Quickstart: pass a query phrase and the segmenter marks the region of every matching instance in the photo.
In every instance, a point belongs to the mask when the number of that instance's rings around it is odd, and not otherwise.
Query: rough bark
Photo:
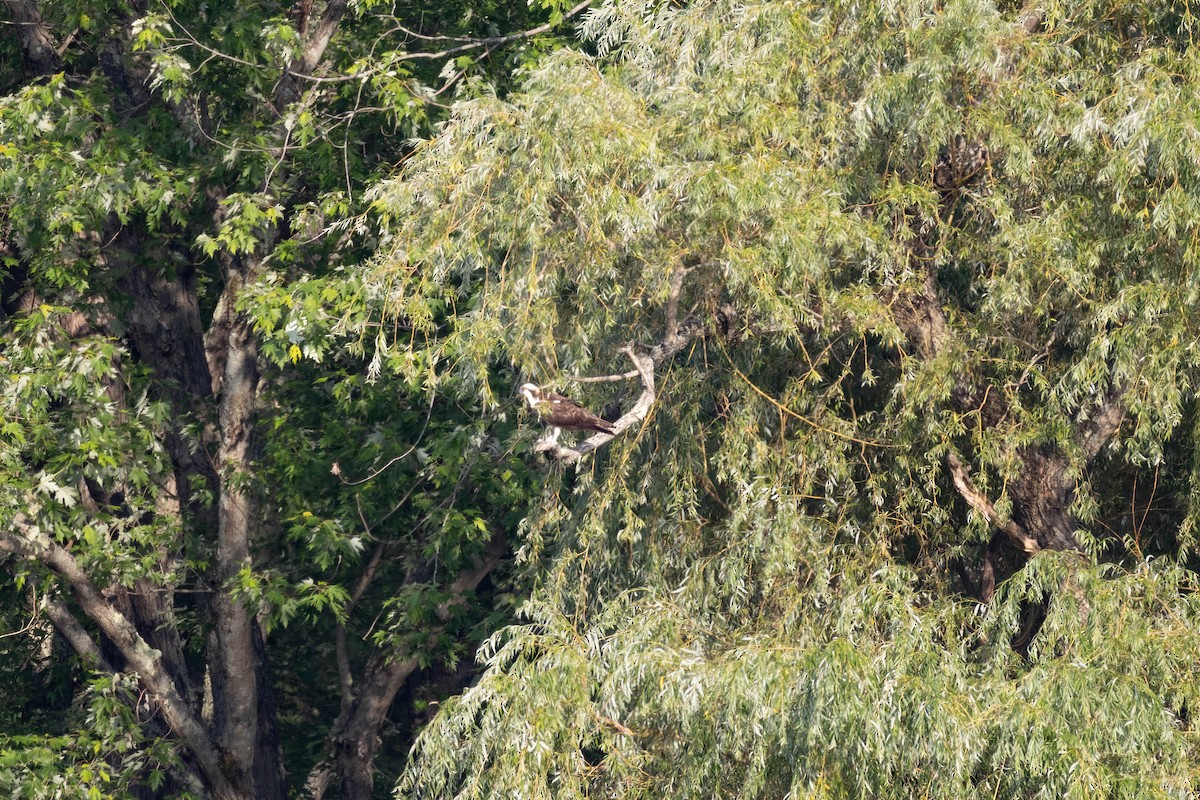
[[[377,654],[366,666],[364,678],[348,711],[344,711],[335,735],[335,765],[343,800],[371,800],[374,795],[374,759],[380,743],[379,732],[388,709],[405,681],[419,666],[415,657],[389,662],[384,655]]]
[[[166,446],[173,463],[176,492],[171,511],[216,545],[210,577],[215,588],[209,606],[213,732],[231,783],[250,797],[286,798],[286,788],[265,650],[255,617],[236,594],[235,579],[242,569],[250,567],[250,541],[254,516],[253,499],[248,490],[258,387],[257,344],[248,321],[232,310],[244,280],[239,270],[231,275],[206,338],[201,325],[194,272],[185,265],[166,275],[155,274],[137,258],[121,264],[115,255],[108,264],[122,275],[119,286],[133,302],[128,315],[129,335],[136,356],[150,366],[173,406],[181,412],[167,437]],[[143,592],[131,603],[131,615],[166,655],[165,663],[179,665],[177,685],[197,706],[200,694],[187,676],[172,616],[173,597],[169,591]],[[182,427],[188,416],[199,421],[216,418],[203,444],[216,444],[216,467],[209,459],[207,450],[185,437]],[[129,233],[117,237],[120,252],[135,252]],[[219,498],[214,506],[200,501],[196,491],[205,488]],[[220,388],[220,398],[214,410],[213,388]],[[174,554],[164,554],[165,570]],[[219,341],[219,347],[209,349],[209,341]]]
[[[195,711],[198,707],[200,697],[189,672],[184,656],[183,645],[176,623],[173,586],[160,585],[150,580],[141,579],[135,582],[132,590],[114,589],[109,591],[110,604],[117,609],[135,626],[149,647],[159,653],[160,664],[172,679],[181,696],[187,700],[191,709]],[[172,564],[167,569],[174,568]]]
[[[220,444],[217,457],[222,487],[218,503],[218,522],[214,569],[212,675],[214,706],[214,733],[235,785],[252,788],[258,732],[258,652],[254,645],[255,625],[253,615],[236,593],[236,581],[241,570],[250,568],[250,540],[253,521],[253,500],[248,488],[251,448],[258,381],[257,346],[249,321],[239,317],[230,330],[219,414]],[[240,281],[235,280],[226,290],[235,292]]]
[[[91,666],[104,672],[111,673],[115,671],[102,654],[99,647],[75,617],[64,604],[56,600],[50,600],[45,603],[45,613],[57,632],[67,641],[78,656]]]
[[[202,531],[216,530],[216,509],[196,497],[199,490],[213,495],[220,489],[217,474],[204,448],[186,436],[182,427],[188,422],[201,422],[213,415],[212,378],[207,359],[200,316],[195,273],[190,265],[181,266],[168,275],[156,274],[139,262],[115,266],[122,277],[117,285],[132,302],[126,321],[133,354],[150,367],[166,398],[177,411],[166,437],[165,446],[173,466],[175,508],[162,510],[186,515],[192,527]],[[133,238],[125,233],[119,235],[123,251],[132,253],[150,248],[127,240]]]
[[[955,489],[973,510],[980,514],[993,526],[1003,531],[1020,550],[1031,553],[1041,549],[1062,550],[1081,550],[1074,532],[1078,525],[1068,512],[1075,484],[1068,476],[1068,463],[1065,455],[1057,450],[1026,448],[1021,453],[1023,468],[1018,478],[1009,485],[1008,492],[1013,504],[1013,519],[1005,520],[996,515],[992,501],[977,491],[965,476],[970,472],[956,456],[947,459],[947,464]],[[897,293],[891,300],[895,320],[915,350],[924,358],[931,359],[941,353],[952,335],[938,297],[935,268],[930,264],[919,288]],[[950,398],[956,410],[963,414],[980,407],[980,400],[986,393],[965,374],[959,378]],[[1115,433],[1116,425],[1106,428],[1108,437]]]
[[[218,587],[213,596],[212,673],[215,735],[237,785],[254,787],[261,798],[286,797],[286,780],[282,770],[281,750],[274,723],[274,714],[265,649],[256,619],[234,592],[238,573],[251,567],[250,549],[255,507],[248,485],[251,467],[253,433],[258,395],[257,342],[249,320],[236,311],[236,300],[244,283],[254,277],[256,257],[235,264],[204,339],[212,390],[220,392],[218,467],[221,473],[214,577]],[[347,9],[347,0],[328,0],[318,22],[310,28],[307,13],[297,23],[306,43],[277,85],[271,103],[280,115],[300,97],[301,80],[318,65]],[[279,125],[280,163],[285,163],[288,137],[286,127]],[[285,165],[274,174],[272,187],[286,182],[288,172]],[[274,238],[270,233],[260,245],[259,254],[267,252]]]
[[[159,502],[158,512],[198,531],[210,531],[216,528],[216,516],[210,504],[200,501],[198,491],[216,492],[218,488],[216,475],[206,453],[185,435],[184,428],[190,417],[203,419],[211,409],[210,384],[203,346],[194,272],[186,265],[168,275],[154,273],[145,264],[147,256],[165,264],[168,256],[143,240],[124,227],[108,238],[117,246],[99,252],[97,261],[118,276],[116,287],[131,302],[123,320],[133,356],[151,368],[164,397],[176,411],[165,438],[165,447],[173,468]],[[200,691],[188,671],[175,618],[174,586],[169,582],[156,583],[141,579],[122,609],[154,647],[163,654],[164,663],[194,710],[199,708]],[[177,550],[164,548],[159,554],[159,568],[164,576],[173,573],[180,555]]]
[[[1075,486],[1073,481],[1067,477],[1068,463],[1066,458],[1058,452],[1039,449],[1023,452],[1023,467],[1020,477],[1009,486],[1009,494],[1013,502],[1013,520],[1026,530],[1033,533],[1041,548],[1053,550],[1081,550],[1074,532],[1078,525],[1068,511]]]
[[[8,11],[11,19],[11,28],[14,32],[21,48],[26,73],[36,76],[52,75],[61,69],[61,58],[55,41],[48,27],[44,24],[39,5],[35,0],[4,0],[4,4]]]
[[[276,754],[280,748],[273,724],[273,704],[270,698],[265,649],[254,617],[235,594],[235,581],[241,570],[251,568],[250,545],[254,515],[253,498],[248,489],[254,420],[258,393],[257,343],[249,321],[236,311],[236,299],[243,283],[254,275],[252,262],[237,265],[219,301],[213,323],[204,339],[212,388],[220,392],[218,461],[222,487],[218,504],[217,543],[214,574],[218,587],[213,599],[215,622],[212,636],[214,720],[217,739],[238,785],[256,786],[262,797],[284,796],[285,784]],[[296,22],[305,40],[304,47],[277,84],[272,102],[279,114],[299,98],[302,77],[312,71],[320,61],[347,8],[347,0],[328,0],[318,23],[309,30],[307,11]],[[281,160],[286,156],[287,133],[281,127]],[[276,181],[286,181],[286,168],[276,174]]]
[[[261,628],[256,618],[252,625],[252,643],[256,658],[256,675],[258,711],[258,725],[253,770],[254,787],[259,798],[283,800],[289,796],[287,777],[284,767],[282,744],[276,724],[277,712],[270,669],[270,664]]]
[[[315,26],[309,29],[308,7],[296,21],[297,29],[306,41],[300,53],[290,64],[276,87],[273,103],[277,112],[282,115],[290,105],[300,99],[304,78],[312,73],[323,57],[326,49],[348,8],[348,0],[327,0],[324,10]]]
[[[150,647],[160,653],[161,663],[183,697],[188,699],[194,710],[198,699],[183,654],[183,645],[174,620],[174,588],[167,582],[158,582],[142,578],[131,589],[110,586],[105,593],[109,601],[140,633]],[[126,320],[128,335],[135,345],[177,337],[185,326],[168,314],[165,329],[160,315],[150,312],[158,305],[145,302],[145,296],[136,294],[133,311]],[[64,316],[62,332],[72,340],[98,335],[113,336],[112,323],[116,316],[110,311],[112,303],[99,295],[86,300],[87,313],[76,311]],[[82,506],[91,514],[110,513],[128,515],[122,496],[125,487],[117,486],[106,492],[84,480],[79,487]],[[112,657],[118,669],[126,666],[118,648],[104,637],[98,643],[94,654],[80,649],[67,626],[70,621],[57,609],[51,616],[63,636],[72,642],[80,656],[104,658]],[[182,361],[168,359],[149,362],[166,386],[177,386]],[[159,499],[159,512],[165,516],[179,518],[179,505],[175,479],[170,479]],[[128,409],[123,383],[119,379],[105,382],[105,393],[118,409]],[[97,256],[97,263],[121,275],[126,270],[123,262],[102,251]],[[177,554],[164,549],[159,554],[159,567],[163,575],[170,575],[174,570]],[[42,301],[35,291],[27,290],[19,301],[19,307],[27,311]],[[168,449],[173,457],[172,444],[178,440],[178,430],[168,433]],[[148,332],[144,321],[152,315],[161,323]],[[131,283],[141,289],[155,285],[148,278]],[[117,250],[123,252],[128,249],[129,235],[120,236],[126,246]],[[191,450],[175,445],[192,459]]]
[[[212,397],[212,382],[202,332],[203,328],[198,304],[195,270],[190,264],[177,265],[167,274],[150,270],[144,263],[132,263],[121,269],[120,289],[134,301],[125,319],[136,354],[162,378],[174,398],[192,402]],[[132,241],[128,234],[123,234],[122,249],[128,252],[137,252],[146,248],[146,244]],[[169,254],[160,251],[146,254],[166,260]]]
[[[173,460],[180,499],[192,528],[216,544],[209,577],[214,589],[207,608],[210,631],[209,664],[213,705],[213,734],[231,784],[246,795],[268,800],[287,797],[265,649],[256,619],[236,593],[236,576],[251,567],[250,546],[255,510],[248,484],[258,389],[257,343],[248,320],[235,312],[236,297],[253,273],[254,258],[233,264],[208,333],[204,333],[200,322],[194,273],[187,266],[161,277],[132,257],[123,287],[134,300],[135,348],[171,389],[172,404],[216,423],[210,428],[216,449],[215,467],[208,462],[208,452],[183,438],[181,430],[172,430],[166,443]],[[128,115],[140,114],[154,100],[147,83],[149,72],[145,58],[129,50],[129,20],[99,55],[100,66],[112,84],[118,109]],[[192,134],[196,113],[185,103],[167,103],[182,129]],[[206,484],[218,499],[214,507],[193,501],[192,490]],[[153,257],[144,245],[124,251]],[[134,0],[133,13],[144,12],[144,0]],[[267,252],[273,240],[269,235],[259,250]],[[219,391],[221,396],[214,411],[211,396]],[[156,263],[170,263],[163,251]]]
[[[117,671],[104,657],[99,647],[76,617],[64,603],[54,598],[44,602],[44,612],[59,635],[63,637],[84,662],[93,668],[105,673],[113,674]],[[202,775],[193,769],[186,758],[169,770],[179,787],[184,787],[194,795],[202,797],[207,791]],[[153,717],[147,724],[153,736],[163,737],[170,734],[169,727]],[[144,789],[136,795],[157,798],[161,796],[161,792],[151,793]],[[142,699],[132,695],[126,698],[130,705],[137,705]]]

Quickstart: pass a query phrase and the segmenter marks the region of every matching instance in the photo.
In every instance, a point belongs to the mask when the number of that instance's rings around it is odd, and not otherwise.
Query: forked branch
[[[583,456],[607,443],[618,436],[624,431],[643,422],[646,418],[656,398],[656,392],[654,372],[655,363],[650,356],[636,354],[630,345],[621,350],[627,354],[635,366],[635,373],[641,378],[643,385],[643,392],[632,408],[612,424],[614,429],[613,433],[597,433],[577,445],[569,447],[558,443],[553,439],[545,439],[535,447],[535,451],[548,453],[554,459],[568,463],[576,462]]]
[[[16,532],[0,532],[0,551],[39,561],[59,576],[71,589],[80,607],[118,649],[130,670],[137,673],[141,683],[156,700],[170,729],[186,746],[214,796],[223,799],[240,797],[228,780],[216,746],[161,664],[161,654],[150,647],[132,623],[109,602],[72,554],[34,526],[31,520],[18,512],[14,521]],[[81,641],[85,653],[93,648]]]
[[[614,433],[598,433],[572,447],[562,445],[553,439],[545,439],[535,447],[535,451],[548,453],[554,459],[568,463],[575,463],[583,456],[606,444],[626,430],[643,422],[648,416],[656,398],[655,370],[659,365],[675,356],[692,338],[703,334],[703,326],[697,319],[679,320],[679,305],[685,276],[690,272],[689,268],[679,267],[671,275],[665,307],[665,331],[663,340],[645,353],[638,353],[629,345],[621,350],[633,362],[634,370],[619,374],[587,378],[572,378],[574,382],[586,383],[611,382],[639,378],[643,386],[642,394],[632,408],[613,423]]]

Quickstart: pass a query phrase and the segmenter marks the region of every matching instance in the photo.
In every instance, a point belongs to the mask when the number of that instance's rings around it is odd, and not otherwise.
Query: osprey
[[[545,391],[540,387],[531,383],[525,383],[519,388],[530,406],[552,430],[551,441],[557,442],[558,437],[563,429],[591,431],[613,435],[617,432],[612,424],[577,404],[568,397],[552,392]]]

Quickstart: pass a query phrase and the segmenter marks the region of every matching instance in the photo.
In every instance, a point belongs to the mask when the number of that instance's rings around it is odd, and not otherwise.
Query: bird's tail
[[[612,423],[601,419],[593,423],[592,429],[598,432],[612,435],[616,435],[616,430]]]

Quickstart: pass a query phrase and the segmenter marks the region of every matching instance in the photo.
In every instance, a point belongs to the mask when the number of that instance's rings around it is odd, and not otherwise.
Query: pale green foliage
[[[470,102],[376,199],[393,237],[373,279],[401,323],[435,343],[413,370],[454,369],[492,399],[489,375],[499,357],[535,381],[564,384],[563,375],[628,370],[620,346],[660,341],[671,274],[687,268],[681,307],[711,331],[660,373],[660,399],[644,427],[622,436],[570,481],[551,488],[529,527],[525,555],[547,567],[527,625],[507,630],[482,650],[489,670],[419,741],[400,794],[421,797],[1188,797],[1195,788],[1194,666],[1200,658],[1193,576],[1195,498],[1173,497],[1173,529],[1105,537],[1097,498],[1089,487],[1096,474],[1119,484],[1141,467],[1194,458],[1195,387],[1200,367],[1200,264],[1195,243],[1200,232],[1200,63],[1187,10],[1165,2],[1051,5],[1034,36],[1017,25],[1014,8],[975,0],[929,3],[716,2],[679,7],[641,2],[609,2],[587,22],[601,59],[564,51],[530,74],[520,96]],[[975,559],[990,530],[966,514],[945,473],[948,448],[971,454],[975,483],[1005,514],[1008,487],[1031,447],[1063,452],[1078,487],[1073,504],[1090,556],[1039,554],[983,608],[962,597],[950,568],[957,558]],[[912,243],[929,240],[949,329],[946,347],[926,359],[906,340],[891,299],[925,280]],[[1075,430],[1099,409],[1111,387],[1120,387],[1129,418],[1089,474]],[[960,143],[982,143],[989,155],[978,171],[940,192],[932,179],[941,157]],[[954,411],[950,399],[962,374],[998,395],[1004,415]],[[717,336],[714,314],[726,302],[738,311],[739,337]],[[1026,642],[1029,609],[1050,599],[1046,620]],[[587,386],[589,403],[601,406],[604,391]]]
[[[1194,580],[1171,567],[1126,574],[1071,566],[1046,557],[1005,593],[982,622],[967,604],[934,604],[913,590],[914,576],[893,568],[824,600],[814,590],[804,624],[746,632],[699,619],[675,598],[647,593],[615,597],[586,630],[540,603],[530,609],[532,624],[484,647],[490,669],[485,678],[448,708],[422,736],[415,765],[401,789],[434,796],[617,797],[841,797],[1003,797],[1190,796],[1194,746],[1176,725],[1175,713],[1198,698],[1190,673],[1198,647],[1196,602],[1179,603],[1178,592],[1195,590]],[[1021,595],[1049,585],[1069,598],[1042,629],[1043,649],[1026,668],[1016,665],[1006,641]]]

